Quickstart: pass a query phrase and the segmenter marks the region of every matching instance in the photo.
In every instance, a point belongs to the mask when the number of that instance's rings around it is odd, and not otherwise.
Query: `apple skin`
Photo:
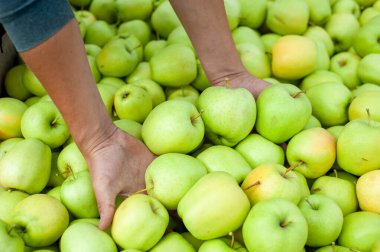
[[[372,246],[379,240],[380,234],[380,215],[378,214],[366,211],[358,211],[345,216],[342,230],[339,237],[337,241],[339,245],[347,247],[361,251],[371,251]]]
[[[6,140],[5,140],[0,143],[0,160],[17,142],[19,142],[25,138],[10,138]]]
[[[103,252],[118,252],[116,245],[110,236],[105,232],[99,229],[96,225],[90,223],[80,222],[72,224],[66,229],[62,235],[59,243],[61,251],[68,252],[82,251]]]
[[[247,43],[256,46],[260,51],[265,52],[265,49],[263,41],[262,42],[260,33],[253,29],[249,27],[245,26],[240,26],[238,27],[232,31],[232,36],[235,44],[237,45],[241,44],[245,44]],[[255,3],[250,3],[253,4]]]
[[[312,115],[309,120],[308,122],[303,129],[304,130],[312,128],[321,128],[322,126],[318,119]]]
[[[265,21],[265,20],[267,13],[267,0],[240,0],[240,19],[239,26],[247,26],[253,29],[256,29],[260,27]],[[255,15],[251,15],[254,11]]]
[[[84,23],[86,27],[96,20],[96,16],[88,10],[82,9],[80,10],[78,10],[74,11],[75,18],[76,18],[78,22],[82,22]]]
[[[126,21],[138,19],[140,20],[144,20],[148,18],[152,13],[153,9],[153,1],[151,0],[116,0],[118,19],[122,21]]]
[[[197,67],[195,54],[193,52],[190,48],[182,44],[172,44],[167,46],[152,56],[149,62],[151,70],[151,75],[152,79],[163,86],[176,87],[184,86],[189,84],[196,78],[197,74]]]
[[[133,120],[142,124],[146,118],[153,108],[152,99],[149,93],[144,88],[134,85],[130,84],[126,84],[117,89],[115,94],[114,101],[114,107],[117,114],[120,119],[128,119]]]
[[[94,44],[102,48],[103,47],[112,39],[114,38],[117,33],[116,27],[103,20],[96,20],[86,27],[86,33],[84,39],[84,43],[89,44]]]
[[[148,195],[152,196],[159,200],[168,210],[176,210],[179,202],[181,199],[187,192],[199,179],[207,174],[207,170],[204,164],[197,159],[191,156],[179,153],[166,153],[168,154],[163,154],[156,158],[147,168],[145,174],[145,181]]]
[[[157,39],[159,40],[152,40],[147,43],[144,48],[144,60],[147,62],[149,62],[152,57],[157,53],[167,46],[168,44],[167,40],[161,39]]]
[[[350,90],[346,86],[339,82],[325,82],[310,88],[306,91],[306,95],[311,103],[314,116],[320,121],[323,127],[329,127],[344,124],[348,122],[348,107],[350,103],[352,98]]]
[[[94,14],[97,20],[101,20],[105,21],[110,24],[111,24],[117,21],[117,8],[116,1],[114,0],[92,0],[88,8],[89,11],[93,14]]]
[[[182,237],[186,239],[196,250],[197,251],[198,251],[201,245],[204,241],[198,239],[193,236],[190,232],[186,231],[186,232],[181,233]]]
[[[63,177],[66,178],[74,174],[84,170],[87,170],[88,168],[87,164],[82,154],[74,141],[63,148],[59,153],[57,161],[57,166],[58,170]]]
[[[35,138],[40,140],[46,144],[52,149],[56,148],[60,146],[67,140],[70,135],[70,132],[62,116],[53,102],[49,101],[39,102],[29,107],[24,113],[21,120],[21,132],[25,138]]]
[[[353,53],[346,51],[335,54],[331,59],[330,71],[335,73],[339,75],[342,79],[344,84],[351,90],[356,88],[357,86],[361,84],[358,73],[358,68],[361,61],[361,58],[355,53]]]
[[[85,170],[71,175],[62,183],[60,193],[61,200],[66,208],[77,218],[95,218],[99,217],[99,214],[95,194],[93,190],[92,182],[90,174],[88,170]]]
[[[163,236],[169,222],[169,216],[167,211],[163,205],[157,200],[151,196],[140,194],[133,194],[123,201],[116,210],[113,220],[111,231],[112,237],[117,244],[124,249],[137,249],[142,251],[146,251],[152,248]]]
[[[25,86],[29,91],[30,92],[35,95],[41,97],[47,94],[47,92],[41,83],[34,74],[29,68],[26,68],[24,71],[23,78],[23,82]]]
[[[147,80],[152,81],[151,78],[151,71],[149,62],[143,61],[136,66],[136,67],[133,72],[129,74],[125,80],[128,83],[132,83],[138,81],[142,81],[142,80],[146,81]]]
[[[359,177],[357,181],[356,187],[356,191],[359,203],[360,209],[364,211],[370,211],[375,213],[380,214],[380,202],[376,199],[379,199],[380,195],[380,170],[374,170],[369,172],[368,172]]]
[[[20,252],[24,251],[24,243],[21,237],[12,229],[10,229],[9,225],[5,222],[0,219],[0,250],[3,252]]]
[[[232,241],[226,237],[222,237],[222,238],[213,239],[204,241],[200,247],[198,251],[199,252],[212,252],[216,251],[221,252],[248,252],[248,250],[242,246],[239,242],[236,241]]]
[[[354,15],[357,18],[359,18],[361,11],[359,4],[354,0],[338,0],[332,7],[332,12],[335,13],[346,13]]]
[[[222,145],[214,145],[204,150],[197,155],[197,159],[201,161],[206,166],[208,173],[219,171],[224,171],[228,173],[234,177],[239,184],[241,183],[251,170],[251,168],[247,161],[246,161],[242,155],[234,149],[230,147]]]
[[[306,244],[311,247],[319,247],[328,245],[334,242],[338,237],[342,229],[343,223],[343,214],[340,208],[336,202],[326,196],[322,195],[314,194],[307,197],[302,200],[298,205],[299,208],[303,214],[308,224],[308,236]]]
[[[282,143],[288,140],[303,129],[311,117],[312,111],[311,105],[305,94],[296,86],[289,84],[280,84],[267,87],[259,96],[257,100],[257,113],[258,115],[255,127],[258,133],[262,136],[276,144]],[[271,128],[267,126],[271,124]]]
[[[353,99],[348,109],[348,114],[350,122],[352,120],[361,118],[366,119],[368,118],[368,114],[367,110],[369,110],[370,116],[371,119],[380,122],[380,92],[372,91],[374,92],[368,91],[370,92],[365,92],[360,94]]]
[[[172,91],[168,92],[167,93],[167,100],[178,99],[184,100],[189,102],[195,105],[196,106],[198,105],[199,93],[199,91],[194,87],[190,85],[186,85],[188,86],[184,86],[177,88],[167,88],[167,90],[169,89]]]
[[[310,88],[316,85],[326,82],[339,82],[343,83],[342,77],[336,73],[328,70],[317,70],[309,75],[303,79],[300,85],[300,89],[304,91],[306,91]]]
[[[366,24],[361,27],[360,28],[354,38],[353,43],[352,45],[356,52],[362,57],[372,53],[380,53],[380,46],[377,40],[380,35],[380,31],[378,28],[379,22],[380,24],[379,17],[375,17]]]
[[[0,140],[5,140],[11,138],[18,137],[22,137],[21,126],[21,120],[24,113],[28,107],[25,103],[15,98],[7,97],[2,97],[0,100]]]
[[[0,192],[0,202],[3,202],[0,206],[0,220],[4,221],[4,222],[9,224],[11,220],[12,216],[12,212],[15,206],[22,200],[29,196],[30,195],[26,193],[21,191],[15,191],[7,190],[9,191],[4,191]]]
[[[306,31],[304,34],[304,36],[309,38],[316,42],[321,41],[325,46],[329,56],[331,57],[334,53],[334,43],[331,38],[330,36],[325,29],[319,26],[310,26]]]
[[[15,225],[15,230],[22,238],[27,246],[36,247],[40,247],[52,245],[55,242],[60,238],[64,231],[68,227],[69,221],[69,215],[67,210],[61,202],[52,196],[45,194],[33,194],[24,199],[17,204],[14,209],[12,219],[10,225]]]
[[[8,96],[19,100],[24,101],[33,95],[25,86],[23,82],[23,75],[26,68],[25,64],[19,64],[13,67],[6,73],[4,81],[4,87]]]
[[[38,193],[42,191],[47,184],[49,179],[51,167],[51,149],[40,140],[33,138],[25,139],[18,142],[8,151],[0,161],[0,183],[2,187],[7,189],[10,188],[20,190],[30,194]]]
[[[378,154],[378,144],[380,137],[380,123],[372,120],[364,119],[355,119],[346,124],[339,137],[337,143],[337,162],[342,169],[352,174],[359,176],[365,173],[379,168],[380,164],[380,157]]]
[[[211,142],[215,144],[230,146],[230,147],[235,145],[247,136],[252,130],[256,120],[256,103],[254,98],[248,90],[241,88],[231,88],[219,86],[213,86],[206,89],[200,94],[198,102],[198,107],[205,125],[206,135]]]
[[[311,73],[316,69],[317,63],[317,48],[315,42],[311,39],[305,36],[297,35],[287,35],[280,38],[273,44],[272,51],[272,72],[274,76],[282,79],[291,80],[301,79]]]
[[[316,25],[322,26],[327,22],[330,17],[332,13],[332,12],[329,0],[322,0],[324,1],[316,0],[308,0],[306,1],[309,7],[310,13],[310,22]]]
[[[309,7],[306,1],[296,0],[278,0],[273,2],[268,6],[268,10],[266,20],[266,26],[272,31],[276,33],[284,35],[289,34],[303,34],[307,28],[310,15]],[[294,16],[290,19],[289,12],[294,13]]]
[[[286,152],[286,156],[289,164],[296,166],[295,170],[301,173],[307,178],[317,178],[327,173],[327,171],[331,168],[335,161],[336,155],[336,140],[325,128],[312,128],[310,129],[304,130],[291,138],[287,146]]]
[[[236,46],[243,63],[243,64],[250,73],[259,78],[266,78],[271,76],[271,71],[270,62],[268,57],[265,53],[264,50],[253,44],[249,43],[241,43]]]
[[[149,114],[145,120],[142,127],[142,137],[144,142],[151,151],[157,155],[171,152],[184,153],[188,153],[196,149],[201,143],[204,137],[204,126],[202,118],[196,107],[189,102],[177,99],[163,102],[154,108]]]
[[[284,164],[285,158],[284,150],[279,146],[270,141],[258,134],[252,133],[245,138],[237,144],[235,148],[245,159],[249,164],[252,169],[253,169],[262,164],[267,163],[271,163]]]
[[[363,83],[371,83],[375,84],[380,85],[380,78],[378,75],[380,68],[378,65],[380,64],[380,54],[378,53],[373,53],[365,56],[361,59],[359,64],[358,65],[357,73],[360,79]]]
[[[152,34],[151,28],[148,23],[142,20],[136,19],[135,20],[131,20],[120,24],[118,27],[118,33],[120,34],[126,32],[135,36],[136,36],[143,46],[144,46],[150,41]]]
[[[239,228],[243,223],[250,209],[250,204],[248,199],[233,176],[223,171],[215,171],[204,176],[197,181],[184,196],[180,201],[178,205],[177,211],[188,231],[196,238],[202,240],[212,239],[226,235],[230,232]]]
[[[321,176],[314,181],[311,187],[310,192],[313,194],[322,194],[334,200],[340,207],[344,216],[350,213],[357,211],[358,207],[358,202],[356,194],[355,185],[353,182],[337,177],[325,176]]]
[[[172,30],[169,35],[167,39],[168,46],[169,45],[178,43],[189,47],[194,53],[196,56],[196,52],[188,35],[186,31],[182,25],[181,25]]]
[[[165,39],[168,38],[169,34],[177,27],[181,25],[181,23],[174,11],[174,10],[171,5],[170,1],[161,1],[157,7],[156,7],[152,13],[151,18],[151,25],[153,29],[160,37]]]
[[[275,198],[262,201],[252,207],[243,225],[243,235],[246,246],[249,251],[261,251],[284,252],[293,252],[302,250],[307,240],[308,228],[307,222],[300,209],[296,205],[289,201],[284,199]]]
[[[270,163],[266,163],[259,166],[254,169],[249,173],[241,184],[241,188],[243,189],[249,200],[252,206],[261,201],[268,199],[277,198],[282,198],[288,200],[294,204],[298,204],[301,198],[301,184],[299,179],[296,174],[292,171],[287,171],[285,167],[281,165],[277,164]]]
[[[316,250],[314,251],[317,252],[350,252],[354,251],[352,249],[337,245],[329,245],[331,246],[326,246],[319,248]]]
[[[352,90],[352,97],[354,98],[363,93],[368,92],[380,92],[380,86],[375,84],[369,83],[365,83],[355,88],[357,89]]]
[[[135,121],[128,119],[119,119],[112,122],[117,126],[117,127],[131,135],[140,140],[142,140],[141,132],[142,124],[139,123]]]
[[[182,237],[182,235],[176,232],[170,232],[163,236],[161,240],[150,250],[148,251],[153,252],[163,252],[172,251],[191,252],[197,252],[194,248],[186,239]]]

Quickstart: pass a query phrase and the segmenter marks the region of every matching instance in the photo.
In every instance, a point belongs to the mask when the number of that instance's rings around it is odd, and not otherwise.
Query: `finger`
[[[111,224],[112,222],[115,210],[115,203],[116,193],[110,192],[112,191],[108,188],[104,188],[103,186],[98,185],[96,190],[95,191],[100,217],[99,228],[103,230],[107,229]]]

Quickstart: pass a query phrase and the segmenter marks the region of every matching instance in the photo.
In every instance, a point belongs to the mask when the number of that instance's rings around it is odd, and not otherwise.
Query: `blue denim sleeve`
[[[4,27],[10,38],[19,52],[33,48],[53,35],[57,32],[74,17],[73,12],[67,0],[0,0],[0,22]]]

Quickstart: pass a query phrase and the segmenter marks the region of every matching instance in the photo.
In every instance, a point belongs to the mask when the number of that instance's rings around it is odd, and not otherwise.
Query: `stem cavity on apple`
[[[300,92],[296,92],[291,95],[293,98],[297,98],[301,93],[305,93],[305,91],[298,91]]]
[[[196,122],[197,119],[201,116],[204,111],[205,110],[201,110],[197,115],[193,116],[189,119],[191,119],[191,124],[194,126]]]
[[[280,226],[283,228],[285,228],[293,222],[289,220],[284,220],[280,222]]]

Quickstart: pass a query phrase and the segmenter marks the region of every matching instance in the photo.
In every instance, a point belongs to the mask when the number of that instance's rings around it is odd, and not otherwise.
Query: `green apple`
[[[21,191],[11,190],[7,190],[9,191],[4,191],[0,192],[0,203],[1,201],[0,210],[0,220],[5,221],[3,222],[10,223],[11,221],[12,213],[14,208],[17,204],[19,202],[29,196],[27,193]]]
[[[363,10],[360,15],[359,20],[360,25],[363,26],[368,23],[371,19],[379,15],[380,15],[380,10],[377,9],[373,7],[368,7]]]
[[[346,13],[354,15],[357,18],[359,18],[361,11],[359,4],[355,1],[357,0],[337,0],[335,4],[332,6],[332,10],[333,14],[338,13]]]
[[[142,80],[151,80],[151,71],[149,62],[143,61],[136,66],[136,67],[134,71],[127,76],[126,81],[128,83],[129,83]]]
[[[132,72],[135,68],[139,62],[139,57],[135,47],[131,47],[126,39],[118,37],[113,39],[106,44],[96,58],[96,63],[99,70],[104,76],[118,77],[122,77],[126,76]]]
[[[368,172],[359,177],[357,181],[356,187],[356,191],[359,203],[360,209],[364,211],[370,211],[375,213],[380,214],[380,202],[377,200],[380,196],[380,170],[375,170]]]
[[[249,164],[239,152],[232,148],[227,146],[221,145],[214,145],[204,150],[197,155],[197,159],[199,159],[206,167],[209,173],[217,171],[223,171],[228,173],[234,177],[239,184],[243,181],[246,176],[251,172],[251,168]]]
[[[300,0],[278,0],[273,2],[268,6],[268,10],[266,18],[266,26],[272,31],[276,33],[284,35],[289,34],[302,34],[306,31],[308,24],[310,16],[309,6],[306,1]],[[289,16],[289,12],[294,13],[292,17]]]
[[[22,117],[21,122],[21,132],[25,138],[35,138],[40,140],[49,146],[53,149],[58,147],[62,145],[68,138],[70,136],[70,132],[62,116],[57,108],[53,102],[49,101],[42,102],[42,101],[27,108]]]
[[[52,154],[51,168],[49,180],[47,184],[48,187],[55,187],[61,185],[65,179],[62,175],[58,169],[58,164],[57,160],[60,153],[59,151],[53,151]]]
[[[284,151],[281,147],[277,145],[260,135],[255,133],[252,133],[245,138],[237,144],[235,148],[245,159],[249,164],[252,169],[257,167],[262,164],[269,163],[275,163],[283,165],[284,164],[285,156]]]
[[[379,168],[380,164],[380,158],[376,147],[380,137],[380,123],[369,119],[355,119],[346,124],[339,137],[337,143],[337,160],[340,167],[344,170],[352,174],[359,176],[365,173]]]
[[[15,98],[7,97],[2,97],[0,100],[0,140],[4,140],[17,137],[22,137],[21,128],[21,120],[24,113],[28,107],[25,103]]]
[[[304,78],[299,86],[301,90],[306,91],[310,88],[316,85],[326,82],[339,82],[343,83],[342,77],[336,73],[328,70],[317,70]]]
[[[126,84],[122,79],[115,77],[103,77],[99,80],[98,84],[103,84],[108,85],[114,88],[114,92],[121,86],[125,84]]]
[[[275,198],[262,201],[252,207],[243,225],[243,235],[246,246],[249,251],[261,251],[284,252],[293,252],[302,250],[307,240],[308,230],[308,224],[300,209],[293,203],[287,200]]]
[[[142,140],[141,132],[142,124],[139,123],[130,119],[119,119],[112,122],[119,128],[125,132],[129,134],[138,139]]]
[[[361,251],[371,251],[372,246],[379,240],[380,234],[380,215],[375,213],[364,211],[359,211],[345,216],[342,230],[340,235],[338,239],[338,244],[347,247],[355,249]]]
[[[197,89],[197,90],[202,91],[211,86],[211,84],[207,77],[203,68],[201,64],[199,59],[197,59],[197,77],[193,80],[194,81],[190,84]]]
[[[348,111],[349,121],[360,118],[368,118],[368,114],[367,110],[369,110],[370,116],[371,119],[380,122],[380,92],[372,91],[374,92],[368,91],[370,92],[365,92],[360,94],[353,99],[349,106]]]
[[[277,144],[282,143],[288,140],[293,136],[302,130],[309,120],[312,113],[311,105],[306,95],[297,87],[290,84],[279,84],[277,85],[273,85],[265,89],[259,96],[257,100],[257,115],[256,130],[260,135]],[[271,128],[267,126],[271,124]]]
[[[39,101],[41,97],[35,96],[33,96],[25,100],[25,104],[28,106],[30,106]]]
[[[241,186],[251,203],[251,205],[254,205],[261,201],[274,198],[280,198],[288,200],[294,203],[294,204],[298,204],[301,199],[301,184],[299,179],[296,174],[292,171],[287,170],[285,167],[279,164],[270,163],[266,163],[259,166],[252,170],[246,177],[242,183]]]
[[[84,23],[86,27],[96,20],[96,16],[88,10],[84,9],[80,9],[82,10],[78,10],[74,11],[75,18],[76,18],[78,22],[82,23],[82,22]]]
[[[76,222],[78,223],[71,224],[63,233],[59,243],[60,245],[60,250],[63,252],[91,251],[94,252],[118,252],[116,245],[110,236],[105,232],[99,229],[96,225],[90,223],[80,222]]]
[[[121,23],[118,27],[118,34],[127,33],[134,35],[141,43],[144,47],[151,39],[152,33],[150,25],[145,21],[137,19],[132,20],[128,21]]]
[[[97,20],[88,25],[86,29],[86,33],[84,38],[84,42],[87,44],[94,44],[100,46],[98,47],[102,47],[113,38],[116,34],[116,27],[103,20]]]
[[[9,227],[9,225],[5,222],[0,219],[0,250],[4,252],[23,252],[24,250],[24,243],[22,239],[14,230],[14,228]]]
[[[272,72],[275,77],[283,79],[293,80],[302,78],[306,76],[316,70],[317,62],[317,48],[315,42],[311,39],[305,36],[295,35],[287,35],[280,38],[273,44],[272,53]]]
[[[240,26],[238,27],[232,31],[232,35],[234,42],[236,45],[248,43],[254,45],[262,51],[266,51],[263,43],[260,37],[260,33],[253,29],[249,27],[245,26]]]
[[[270,62],[268,57],[265,53],[264,50],[251,43],[241,43],[236,46],[237,49],[243,64],[248,71],[250,73],[258,78],[266,78],[271,76],[271,69]]]
[[[380,70],[379,64],[380,62],[380,53],[373,53],[365,56],[361,59],[358,65],[357,72],[358,76],[363,83],[371,83],[375,84],[380,85],[380,78],[378,74]]]
[[[13,210],[12,219],[10,225],[14,226],[14,230],[21,236],[27,246],[36,247],[50,246],[59,239],[69,224],[69,215],[67,210],[61,202],[52,196],[45,194],[35,194],[29,196],[18,203]]]
[[[143,88],[136,85],[129,84],[125,84],[118,89],[115,94],[114,103],[114,107],[117,114],[120,119],[128,119],[133,120],[140,123],[144,122],[145,119],[152,110],[153,107],[151,95]]]
[[[360,25],[357,19],[353,14],[345,13],[333,13],[325,26],[326,31],[334,42],[334,49],[336,53],[340,52],[345,51],[351,47],[354,38],[359,31]]]
[[[207,174],[207,170],[204,164],[197,159],[191,156],[179,153],[166,153],[168,154],[163,154],[156,158],[147,168],[145,175],[145,182],[148,195],[152,196],[159,200],[168,210],[176,210],[179,202],[189,189],[202,177]]]
[[[154,108],[149,114],[145,120],[142,127],[142,137],[145,143],[150,150],[157,155],[171,152],[188,153],[194,150],[200,145],[204,137],[204,124],[201,116],[196,107],[192,104],[186,101],[176,99],[176,100],[165,101]]]
[[[166,96],[162,86],[155,82],[155,81],[148,79],[142,79],[130,82],[129,83],[129,84],[138,86],[146,90],[150,96],[152,101],[152,106],[154,107],[163,102],[166,100]]]
[[[323,127],[328,127],[345,124],[348,120],[348,107],[351,101],[351,92],[346,86],[339,82],[333,81],[335,82],[325,82],[314,86],[310,88],[305,92],[312,106],[312,113],[321,123]]]
[[[30,194],[41,192],[47,184],[49,179],[51,163],[51,151],[49,147],[40,140],[33,138],[25,139],[15,144],[0,161],[0,183],[2,187],[7,189],[10,188],[20,190]]]
[[[160,38],[164,38],[164,39],[168,38],[169,34],[177,27],[181,25],[181,23],[176,14],[173,8],[168,0],[167,0],[160,2],[160,3],[154,10],[151,15],[151,25],[154,30],[158,35]]]
[[[323,26],[328,20],[330,17],[332,12],[329,0],[308,0],[306,1],[309,7],[310,13],[310,22],[315,25]]]
[[[366,7],[370,6],[376,2],[376,0],[354,0],[362,7]]]
[[[116,210],[113,220],[111,231],[113,240],[121,247],[124,249],[137,249],[142,251],[146,251],[152,248],[162,238],[169,223],[169,217],[168,212],[160,202],[151,196],[140,194],[133,194],[123,201]]]
[[[230,30],[233,30],[239,26],[241,9],[240,2],[241,1],[228,0],[224,0],[224,5],[226,13],[227,19],[229,26]]]
[[[197,89],[190,85],[185,85],[187,86],[183,86],[176,88],[166,88],[170,90],[170,92],[167,92],[167,100],[179,99],[187,101],[195,105],[196,106],[198,105],[199,93],[199,92]]]
[[[126,21],[138,19],[143,20],[147,19],[152,14],[153,8],[153,1],[151,0],[116,0],[118,19],[122,21]]]
[[[190,84],[197,76],[197,67],[195,54],[193,52],[190,48],[182,44],[171,44],[162,49],[158,53],[154,54],[150,60],[151,75],[152,79],[163,86],[178,87]]]
[[[90,67],[91,72],[95,80],[95,82],[98,82],[101,78],[101,74],[96,64],[96,57],[89,55],[87,55],[87,59]]]
[[[376,53],[380,53],[380,46],[378,42],[378,40],[380,36],[380,31],[378,28],[378,26],[380,22],[380,17],[375,17],[366,24],[361,27],[360,28],[357,32],[357,33],[353,39],[352,45],[356,52],[362,57],[366,56],[367,54]]]
[[[27,67],[24,71],[23,76],[23,81],[24,85],[31,94],[41,97],[47,94],[47,92],[41,83],[37,78],[33,72],[28,68]]]
[[[89,6],[88,10],[93,14],[94,14],[97,20],[102,20],[108,23],[113,23],[117,21],[117,14],[118,10],[117,7],[116,0],[92,0]]]
[[[46,192],[46,194],[51,196],[55,198],[60,201],[61,201],[60,193],[61,187],[62,186],[57,186],[50,189],[50,190]],[[69,214],[70,216],[70,213]]]
[[[182,237],[186,239],[196,250],[197,251],[198,251],[201,245],[204,241],[198,239],[193,236],[190,232],[186,231],[186,232],[181,233]]]
[[[334,52],[334,43],[331,38],[330,36],[325,29],[319,26],[310,26],[306,31],[304,34],[304,36],[309,38],[316,42],[321,41],[325,46],[327,50],[329,56],[332,56]]]
[[[321,247],[314,251],[317,252],[352,252],[355,250],[352,250],[352,249],[337,245],[335,245],[335,242],[334,244],[327,246]]]
[[[66,180],[62,183],[60,193],[61,201],[65,206],[75,217],[80,218],[95,218],[99,217],[99,214],[96,200],[93,188],[90,174],[88,170],[84,170],[73,174],[66,178]]]
[[[161,39],[157,39],[159,40],[152,40],[147,43],[144,48],[144,60],[148,62],[149,62],[152,57],[157,53],[167,46],[168,44],[167,40]]]
[[[114,102],[115,94],[117,89],[111,86],[112,85],[101,84],[97,84],[97,87],[102,100],[110,116],[113,116],[114,114]]]
[[[76,143],[72,142],[63,148],[60,152],[57,160],[57,164],[58,170],[63,177],[66,178],[72,175],[81,171],[86,170],[88,169],[87,164],[82,154],[76,144]]]
[[[354,183],[348,180],[341,178],[337,177],[325,176],[321,176],[314,181],[311,187],[310,192],[313,194],[321,194],[326,196],[334,200],[340,207],[344,216],[345,215],[357,211],[358,207],[358,202],[356,194],[355,185]]]
[[[173,44],[179,43],[189,47],[191,49],[192,49],[195,54],[196,54],[196,52],[188,35],[183,26],[179,26],[177,27],[171,31],[167,39],[168,45]]]
[[[267,34],[262,34],[260,38],[264,46],[265,51],[268,56],[268,57],[271,61],[272,57],[271,56],[273,45],[274,44],[276,43],[278,39],[282,37],[281,35],[274,33],[265,33]]]
[[[303,129],[304,130],[312,128],[321,128],[322,126],[318,119],[312,115],[309,120],[308,122]]]
[[[335,73],[339,75],[342,79],[344,84],[350,89],[354,89],[359,85],[361,84],[358,73],[358,68],[361,61],[361,59],[357,54],[345,51],[346,52],[342,52],[338,53],[331,57],[331,60],[330,71]]]
[[[9,97],[18,99],[19,100],[23,101],[32,96],[33,95],[25,86],[23,82],[23,75],[26,68],[25,64],[19,64],[13,67],[6,73],[4,81],[4,87],[6,92]]]
[[[298,205],[308,224],[308,236],[306,244],[311,247],[319,247],[328,245],[334,242],[338,237],[342,229],[343,223],[343,214],[340,208],[336,202],[326,196],[318,194],[314,194],[307,197],[302,200]]]
[[[196,251],[192,245],[180,234],[176,232],[170,232],[163,236],[163,238],[150,250],[148,251],[153,252],[163,252],[172,251],[191,252],[196,252]]]
[[[246,26],[255,29],[259,28],[264,22],[266,17],[267,11],[267,0],[240,0],[240,20],[239,25],[242,26]],[[256,13],[253,16],[252,13]]]
[[[226,238],[228,237],[224,237],[220,238],[214,239],[204,241],[200,247],[198,251],[199,252],[212,252],[216,251],[221,252],[248,252],[248,250],[237,241],[231,241],[233,240]]]
[[[330,58],[327,50],[325,46],[322,41],[315,41],[315,43],[317,51],[317,61],[315,69],[315,71],[322,70],[328,70],[330,67]]]
[[[220,86],[213,86],[204,90],[200,95],[198,102],[198,107],[201,112],[201,116],[205,124],[206,136],[215,144],[220,144],[228,146],[234,146],[248,135],[252,130],[256,120],[256,103],[254,98],[248,90],[241,88],[232,88]]]
[[[96,56],[100,53],[101,49],[102,48],[97,45],[93,44],[84,44],[85,48],[86,54],[92,56],[96,58]]]
[[[310,192],[308,181],[300,172],[293,170],[293,171],[295,174],[297,179],[300,186],[300,189],[301,199],[305,199],[303,198],[310,196],[311,193]]]
[[[215,171],[204,176],[197,181],[184,196],[180,201],[178,205],[177,211],[188,231],[195,237],[202,240],[212,239],[226,235],[230,232],[239,228],[243,223],[250,209],[250,204],[248,199],[233,176],[223,171]]]
[[[358,177],[355,176],[349,173],[342,170],[333,169],[333,170],[326,174],[327,175],[333,177],[335,177],[347,180],[355,184],[357,184]]]
[[[25,138],[10,138],[6,140],[5,140],[0,143],[0,159],[13,147],[16,143],[24,139]]]
[[[295,170],[301,173],[307,178],[317,178],[327,173],[334,163],[336,156],[336,140],[325,128],[311,128],[302,131],[291,138],[287,146],[286,153],[287,161],[291,166],[295,166]]]

